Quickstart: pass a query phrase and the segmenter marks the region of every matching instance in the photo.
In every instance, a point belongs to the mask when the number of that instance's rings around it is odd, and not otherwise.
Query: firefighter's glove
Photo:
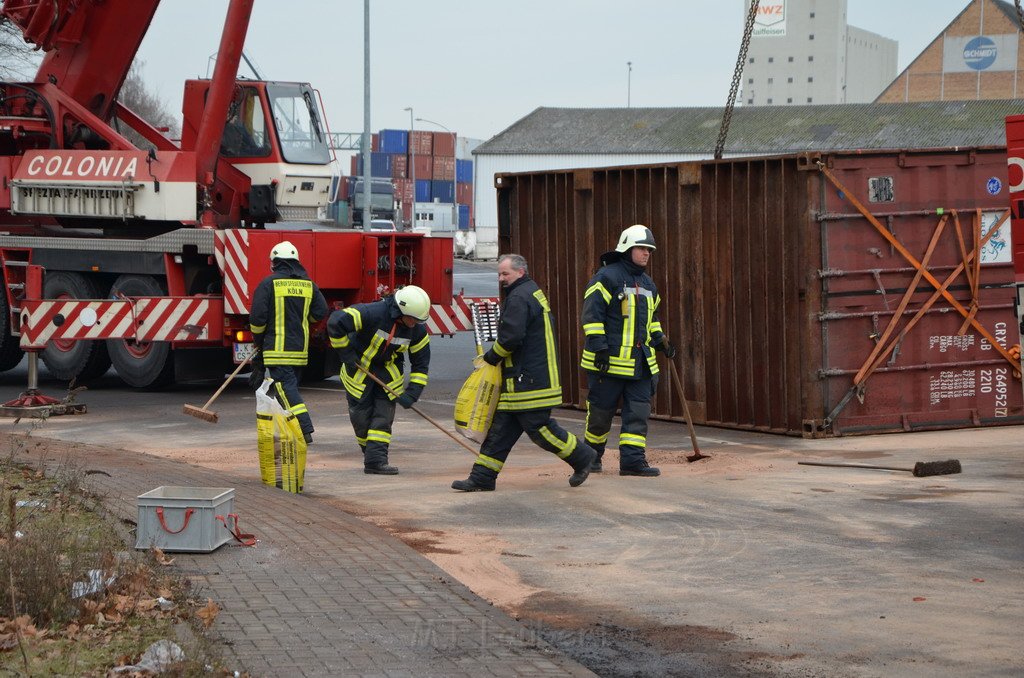
[[[655,346],[655,349],[661,352],[669,359],[674,358],[677,352],[677,348],[666,339],[664,339],[661,343]]]
[[[255,391],[259,389],[266,377],[266,372],[262,352],[257,352],[252,359],[250,365],[252,369],[248,379],[248,384],[251,390]]]
[[[396,402],[404,408],[408,409],[412,407],[416,400],[413,396],[407,393],[403,393],[397,397]]]
[[[502,361],[502,357],[497,354],[492,348],[486,352],[483,356],[483,360],[487,363],[491,365],[498,365]]]
[[[608,349],[603,349],[595,352],[594,360],[594,364],[598,371],[603,372],[607,372],[610,367],[610,354]]]

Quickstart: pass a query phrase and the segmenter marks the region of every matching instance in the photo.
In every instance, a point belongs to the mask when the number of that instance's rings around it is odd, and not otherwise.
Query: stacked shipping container
[[[371,157],[371,176],[393,179],[396,187],[396,196],[402,203],[403,217],[407,224],[412,220],[413,194],[417,203],[438,203],[453,206],[458,214],[458,228],[463,231],[472,227],[473,160],[456,158],[457,136],[443,132],[391,130],[385,129],[374,135]],[[362,174],[361,156],[352,157],[351,172],[354,177]]]
[[[684,390],[695,421],[703,424],[811,436],[1007,424],[1024,422],[1019,358],[1015,354],[1013,267],[1010,258],[1005,149],[980,148],[943,151],[837,153],[497,175],[500,251],[522,253],[530,262],[531,273],[546,290],[556,313],[565,401],[582,408],[586,399],[586,382],[578,368],[583,337],[579,321],[582,293],[602,253],[611,249],[622,227],[637,223],[650,225],[659,245],[650,270],[662,294],[661,322],[686,367]],[[656,415],[680,419],[683,409],[663,370],[654,408]]]

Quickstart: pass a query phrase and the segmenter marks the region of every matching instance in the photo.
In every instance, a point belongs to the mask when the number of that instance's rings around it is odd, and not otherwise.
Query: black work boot
[[[452,482],[451,487],[453,489],[465,492],[488,491],[494,491],[496,485],[488,485],[480,484],[471,476],[464,480],[457,480]]]
[[[600,458],[597,458],[591,463],[590,470],[591,473],[603,473],[603,467],[602,462]]]
[[[398,468],[390,465],[385,462],[377,464],[364,466],[364,473],[367,474],[393,475],[397,475],[399,472]]]
[[[570,487],[578,487],[584,483],[593,469],[593,465],[597,457],[596,452],[589,448],[581,446],[574,451],[573,456],[579,454],[582,458],[574,467],[574,472],[569,481]]]
[[[658,468],[649,466],[645,461],[641,465],[630,468],[620,468],[619,475],[624,476],[655,477],[660,476],[660,471]]]

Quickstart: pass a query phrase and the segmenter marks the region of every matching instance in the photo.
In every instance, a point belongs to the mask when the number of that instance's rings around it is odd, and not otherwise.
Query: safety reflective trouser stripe
[[[479,454],[475,461],[475,463],[494,471],[497,473],[501,471],[503,467],[503,462],[483,454]]]
[[[585,439],[588,443],[600,445],[606,444],[609,437],[609,431],[601,435],[596,435],[590,432],[591,420],[591,404],[588,400],[587,405],[587,412],[585,424]]]
[[[568,432],[566,441],[560,440],[547,426],[543,426],[538,429],[542,437],[553,446],[557,449],[557,456],[563,459],[567,458],[575,449],[577,445],[577,440],[574,434]]]
[[[639,435],[627,433],[620,433],[619,440],[620,446],[625,445],[629,445],[642,448],[646,448],[646,437]]]
[[[366,440],[369,442],[378,442],[386,444],[389,444],[391,440],[391,432],[369,429],[368,431]]]

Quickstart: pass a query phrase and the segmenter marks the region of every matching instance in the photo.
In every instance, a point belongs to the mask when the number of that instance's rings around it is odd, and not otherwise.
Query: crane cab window
[[[264,157],[269,155],[271,151],[265,117],[258,90],[251,87],[243,87],[230,105],[221,143],[221,155],[228,158],[247,157]]]
[[[325,132],[318,111],[313,92],[306,84],[268,83],[267,88],[270,99],[270,106],[283,157],[286,162],[301,164],[328,164],[331,160]]]

